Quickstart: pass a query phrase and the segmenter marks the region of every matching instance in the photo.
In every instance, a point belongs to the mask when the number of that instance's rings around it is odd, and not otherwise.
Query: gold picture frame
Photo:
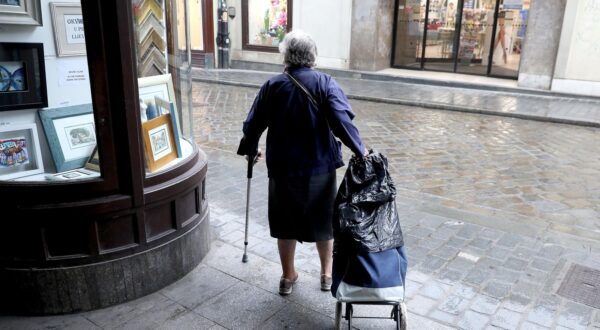
[[[177,151],[170,114],[165,114],[143,123],[142,126],[146,163],[149,171],[154,172],[160,169],[177,158]]]

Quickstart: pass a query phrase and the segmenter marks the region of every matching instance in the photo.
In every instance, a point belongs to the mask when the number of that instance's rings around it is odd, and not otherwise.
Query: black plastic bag
[[[360,252],[378,252],[403,246],[403,238],[395,201],[396,189],[388,170],[388,163],[386,157],[380,153],[372,150],[365,160],[353,157],[350,161],[336,198],[333,226],[336,244],[335,249],[342,248],[356,250]]]

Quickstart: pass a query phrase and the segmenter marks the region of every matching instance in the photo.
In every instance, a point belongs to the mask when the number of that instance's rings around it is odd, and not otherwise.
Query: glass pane
[[[288,18],[291,19],[287,0],[247,0],[248,12],[247,16],[248,38],[248,45],[277,47],[284,37],[288,29]]]
[[[491,44],[493,22],[494,4],[492,0],[487,2],[481,1],[469,0],[464,2],[464,5],[461,24],[461,29],[458,58],[457,72],[477,74],[485,75],[487,72],[489,52],[489,48]]]
[[[456,51],[454,45],[456,24],[458,19],[457,0],[430,0],[429,11],[427,26],[427,38],[425,50],[425,69],[444,71],[454,71],[454,60]]]
[[[36,28],[35,36],[30,30],[14,25],[4,25],[0,33],[0,90],[0,181],[68,181],[87,180],[100,177],[99,160],[96,145],[97,135],[92,103],[84,26],[79,2],[62,3],[49,2],[50,14],[48,23]],[[8,4],[18,4],[19,1],[9,1]]]
[[[426,0],[400,0],[398,9],[396,38],[395,43],[394,66],[410,67],[417,68],[421,68],[422,45],[425,15],[425,10]]]
[[[166,171],[193,154],[191,110],[191,94],[192,90],[191,79],[189,23],[187,12],[188,0],[157,1],[153,0],[133,0],[135,29],[137,33],[137,43],[138,81],[140,101],[140,119],[142,126],[142,139],[144,143],[144,152],[147,175]]]
[[[491,74],[501,76],[512,77],[517,78],[521,55],[527,24],[527,20],[529,9],[529,1],[521,0],[513,0],[509,1],[505,0],[500,5],[496,30],[496,34],[493,47],[493,53]]]

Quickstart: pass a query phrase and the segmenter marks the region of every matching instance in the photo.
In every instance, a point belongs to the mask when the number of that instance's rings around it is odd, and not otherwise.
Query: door
[[[214,68],[214,42],[213,11],[213,0],[192,0],[189,2],[190,14],[190,32],[191,44],[192,66],[204,68]]]

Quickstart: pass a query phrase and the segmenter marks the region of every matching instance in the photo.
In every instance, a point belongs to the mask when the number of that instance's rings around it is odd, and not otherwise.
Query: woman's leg
[[[294,261],[296,242],[296,240],[278,239],[278,247],[282,268],[283,273],[283,277],[290,280],[294,280],[297,274],[295,270]]]
[[[333,243],[333,239],[329,240],[316,242],[316,246],[319,254],[321,265],[321,273],[330,277],[332,272],[332,263]]]

